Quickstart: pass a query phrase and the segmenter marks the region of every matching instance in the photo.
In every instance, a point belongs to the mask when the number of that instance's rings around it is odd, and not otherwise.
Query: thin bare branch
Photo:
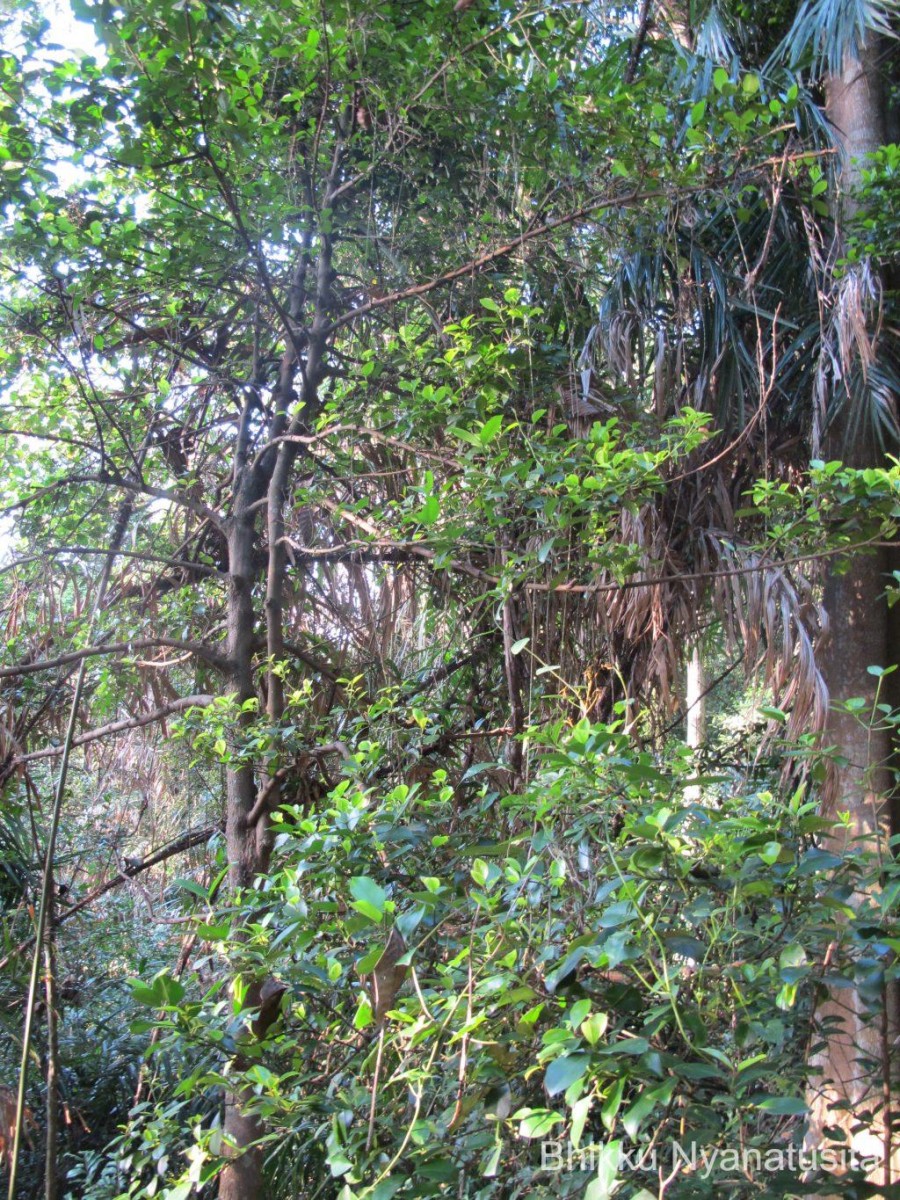
[[[204,707],[213,704],[215,697],[208,694],[196,694],[179,699],[148,713],[112,722],[80,735],[73,740],[73,747],[78,747],[100,739],[113,736],[118,733],[146,726],[193,707]],[[62,752],[62,747],[54,746],[22,755],[12,760],[11,766],[59,756]]]
[[[98,644],[78,650],[73,650],[52,659],[46,659],[30,663],[22,663],[10,667],[0,668],[0,679],[11,678],[57,668],[91,657],[114,654],[125,654],[150,648],[167,647],[192,653],[219,669],[224,669],[228,666],[225,658],[203,644],[174,638],[157,637],[136,639],[125,642]]]
[[[224,530],[224,519],[222,515],[204,504],[182,493],[120,476],[104,475],[68,475],[52,483],[36,489],[24,497],[0,510],[0,515],[5,515],[28,506],[41,498],[65,487],[88,484],[97,484],[102,486],[119,487],[131,492],[147,495],[181,506],[208,520],[219,530]]]
[[[58,913],[55,923],[56,927],[88,908],[104,895],[121,886],[130,879],[168,859],[206,842],[217,832],[221,831],[221,825],[215,824],[188,831],[172,841],[153,851],[140,861],[131,863],[115,876],[94,889],[79,901]],[[30,937],[17,944],[0,962],[0,971],[6,969],[12,961],[34,945],[34,937]]]
[[[119,550],[117,556],[144,562],[164,565],[191,572],[196,575],[221,575],[226,574],[211,565],[144,552]],[[29,555],[0,566],[0,574],[7,572],[34,562],[68,554],[77,555],[108,555],[110,550],[100,547],[93,547],[74,544],[47,547],[39,554]]]

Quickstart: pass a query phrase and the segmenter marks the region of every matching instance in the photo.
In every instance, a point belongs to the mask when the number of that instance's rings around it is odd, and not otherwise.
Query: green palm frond
[[[806,66],[816,79],[826,73],[837,74],[842,70],[846,55],[858,57],[868,35],[897,36],[893,25],[900,12],[899,0],[803,0],[790,30],[773,54],[766,68],[782,62],[794,69]]]
[[[737,47],[732,24],[728,22],[717,4],[712,4],[697,32],[695,46],[696,54],[718,64],[727,65],[737,57]]]
[[[38,868],[34,858],[29,831],[23,814],[7,806],[0,807],[0,898],[6,911],[12,910],[24,896],[35,879]]]

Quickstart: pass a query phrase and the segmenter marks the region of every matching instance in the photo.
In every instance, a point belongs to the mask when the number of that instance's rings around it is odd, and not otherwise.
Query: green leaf
[[[154,1007],[160,1007],[162,1003],[162,995],[160,991],[152,986],[136,983],[131,987],[132,996],[136,1003],[147,1006]]]
[[[664,1084],[644,1091],[638,1099],[622,1116],[622,1123],[630,1138],[634,1139],[642,1123],[654,1110],[659,1105],[667,1104],[677,1084],[676,1079],[669,1079]]]
[[[550,537],[543,542],[537,553],[537,561],[542,564],[545,563],[551,552],[555,543],[555,537]]]
[[[572,1119],[570,1133],[570,1139],[573,1146],[577,1148],[580,1143],[589,1112],[593,1102],[593,1096],[587,1095],[577,1100],[572,1106]]]
[[[385,890],[369,877],[357,876],[350,880],[350,892],[356,901],[360,911],[366,911],[366,915],[374,914],[373,919],[380,920],[383,915],[387,897]]]
[[[564,1055],[554,1060],[548,1067],[545,1074],[544,1085],[548,1094],[552,1097],[566,1090],[572,1083],[581,1078],[587,1071],[590,1060],[587,1054],[576,1053],[569,1055]]]
[[[373,1023],[373,1011],[370,1002],[365,996],[361,996],[354,1018],[353,1023],[355,1029],[361,1030]]]
[[[485,422],[480,431],[479,436],[482,445],[486,445],[497,437],[502,427],[503,419],[501,415],[495,415]]]
[[[231,927],[229,923],[224,923],[212,925],[202,923],[197,926],[197,931],[200,937],[207,941],[221,941],[228,938],[231,931]]]
[[[575,1029],[583,1023],[590,1014],[592,1005],[590,998],[582,998],[575,1003],[566,1013],[566,1021],[570,1028]]]
[[[520,986],[504,992],[495,1000],[495,1006],[498,1008],[513,1004],[518,1004],[530,1002],[537,994],[532,988],[526,985],[520,985]]]
[[[171,1188],[166,1188],[162,1194],[162,1200],[187,1200],[193,1189],[193,1184],[191,1180],[187,1180],[180,1182]]]
[[[755,1096],[750,1098],[750,1103],[756,1108],[777,1115],[803,1115],[807,1113],[809,1107],[801,1097],[785,1097]]]
[[[605,1128],[610,1132],[614,1126],[616,1117],[623,1098],[627,1078],[623,1075],[614,1082],[601,1107],[601,1120]]]
[[[666,949],[671,953],[689,959],[702,960],[705,954],[705,947],[698,939],[682,934],[670,934],[664,938]]]
[[[597,1044],[608,1026],[609,1019],[607,1013],[594,1013],[581,1024],[581,1033],[592,1047]]]
[[[617,1184],[621,1151],[621,1140],[613,1140],[602,1147],[596,1157],[596,1177],[588,1184],[584,1194],[584,1200],[609,1200]]]
[[[163,973],[152,980],[149,985],[135,981],[131,981],[132,996],[137,1003],[158,1008],[177,1005],[185,994],[185,987],[181,982],[169,974]]]
[[[203,887],[195,881],[187,878],[177,878],[172,881],[171,886],[179,888],[203,899],[207,899],[207,889]]]
[[[553,1127],[563,1121],[563,1117],[557,1113],[544,1109],[536,1109],[527,1108],[519,1110],[512,1118],[520,1121],[519,1136],[523,1138],[532,1139],[545,1137]]]
[[[438,498],[433,495],[428,497],[423,506],[416,515],[419,522],[423,524],[429,525],[433,524],[437,521],[440,514],[440,504]]]
[[[491,1178],[496,1177],[503,1148],[503,1142],[497,1142],[486,1155],[482,1158],[479,1169],[482,1177]]]
[[[450,426],[447,431],[457,438],[473,446],[481,448],[482,443],[480,437],[476,434],[468,430],[455,426]]]
[[[649,1048],[649,1043],[646,1038],[631,1038],[621,1040],[611,1045],[604,1047],[599,1053],[611,1056],[621,1055],[626,1056],[638,1056],[647,1052]]]
[[[351,907],[371,921],[375,923],[380,923],[383,918],[383,911],[365,900],[353,901]]]

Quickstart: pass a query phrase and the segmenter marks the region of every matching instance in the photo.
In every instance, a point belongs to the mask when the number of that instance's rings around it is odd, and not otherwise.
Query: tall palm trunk
[[[883,551],[855,558],[844,575],[832,570],[826,580],[824,598],[832,632],[820,665],[834,706],[828,720],[827,740],[838,747],[847,765],[837,768],[833,795],[824,814],[849,813],[849,824],[831,838],[837,853],[855,843],[876,854],[888,854],[889,819],[887,763],[892,749],[887,728],[870,728],[839,705],[852,697],[865,697],[872,712],[878,681],[867,671],[871,665],[887,666],[897,660],[884,595],[889,564]],[[842,1129],[845,1148],[878,1160],[878,1167],[868,1173],[873,1184],[888,1185],[900,1175],[900,1160],[893,1142],[890,1117],[892,1048],[897,1032],[897,997],[893,988],[885,989],[879,1006],[854,988],[830,990],[816,1011],[816,1042],[809,1064],[814,1068],[810,1094],[811,1116],[807,1144],[809,1148],[826,1144],[828,1127]],[[864,157],[884,141],[884,102],[877,68],[875,39],[871,38],[858,55],[846,55],[842,72],[826,80],[827,113],[840,147],[841,163],[839,220],[851,214]],[[853,419],[846,406],[829,434],[826,453],[855,467],[874,465],[883,457],[874,439],[857,432],[865,423]]]

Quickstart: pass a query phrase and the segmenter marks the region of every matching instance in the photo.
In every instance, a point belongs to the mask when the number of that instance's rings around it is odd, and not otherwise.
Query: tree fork
[[[267,715],[274,726],[280,721],[285,706],[280,664],[285,652],[283,590],[287,559],[283,515],[293,465],[300,448],[297,439],[315,412],[329,334],[328,314],[332,291],[332,237],[322,231],[316,268],[314,315],[303,362],[296,328],[302,316],[308,260],[308,244],[292,279],[288,311],[277,305],[286,338],[269,438],[278,448],[249,462],[248,412],[242,424],[235,466],[235,511],[229,530],[228,657],[231,667],[230,685],[241,706],[255,695],[253,669],[256,621],[252,594],[255,577],[256,503],[265,498],[268,551],[264,613],[268,667]],[[256,876],[267,869],[271,843],[267,804],[259,812],[253,765],[244,764],[229,769],[226,826],[230,886],[233,894],[251,886]],[[256,1200],[264,1193],[263,1166],[259,1141],[265,1129],[261,1120],[250,1110],[253,1094],[239,1087],[225,1097],[224,1127],[230,1160],[219,1177],[219,1200]],[[343,141],[338,138],[326,185],[323,207],[330,207],[343,155]],[[254,981],[250,988],[251,1006],[259,1004],[270,981]],[[301,403],[291,417],[290,408],[297,371],[302,378]],[[253,715],[242,710],[239,723],[249,725]],[[232,1060],[232,1067],[241,1070],[240,1054]]]

